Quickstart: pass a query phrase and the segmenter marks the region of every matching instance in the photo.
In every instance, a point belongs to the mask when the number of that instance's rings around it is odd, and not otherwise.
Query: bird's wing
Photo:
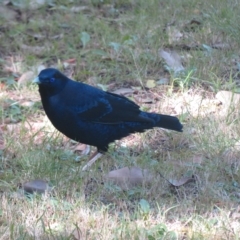
[[[141,111],[139,110],[139,106],[132,101],[125,97],[111,93],[105,92],[102,96],[98,98],[93,102],[84,108],[81,108],[81,110],[78,114],[82,120],[105,124],[118,124],[124,122],[151,122],[151,120],[143,117],[139,115]]]

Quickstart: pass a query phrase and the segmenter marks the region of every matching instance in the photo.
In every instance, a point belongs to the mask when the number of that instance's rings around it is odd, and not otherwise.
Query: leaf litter
[[[105,176],[106,181],[109,181],[119,186],[120,187],[124,190],[125,190],[138,185],[147,184],[151,183],[153,181],[154,177],[147,169],[142,169],[138,167],[125,167],[123,168],[111,171]]]
[[[181,58],[177,52],[173,51],[168,51],[161,49],[159,50],[159,54],[166,62],[166,63],[170,70],[174,71],[174,73],[176,73],[180,72],[184,70],[184,68],[182,64]]]
[[[30,194],[37,193],[42,194],[48,192],[50,192],[52,189],[52,187],[50,187],[47,181],[40,179],[37,179],[30,181],[23,184],[22,187],[25,192],[26,193]]]
[[[142,169],[136,166],[132,167],[126,167],[111,171],[106,175],[105,176],[105,181],[113,183],[120,187],[123,190],[127,190],[140,185],[140,186],[144,184],[147,185],[155,183],[156,181],[160,182],[160,178],[156,178],[156,173],[154,173],[147,169]],[[195,182],[196,179],[194,175],[190,177],[182,177],[179,179],[166,179],[162,174],[158,172],[160,176],[172,186],[177,187],[179,187],[191,182]]]

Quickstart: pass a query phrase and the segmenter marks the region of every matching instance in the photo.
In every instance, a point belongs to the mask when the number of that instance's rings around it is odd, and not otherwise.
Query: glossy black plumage
[[[74,81],[68,78],[56,69],[49,68],[41,71],[38,77],[35,81],[39,84],[39,90],[44,110],[52,123],[57,129],[68,137],[75,140],[89,145],[96,146],[99,152],[103,152],[107,151],[109,143],[135,132],[142,132],[147,129],[158,127],[169,129],[182,132],[182,125],[176,117],[140,111],[139,106],[125,97],[107,92],[101,90],[86,84]]]

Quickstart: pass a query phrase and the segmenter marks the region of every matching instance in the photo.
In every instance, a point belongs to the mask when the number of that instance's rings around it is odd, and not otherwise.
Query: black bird
[[[103,91],[99,89],[86,84],[71,80],[56,69],[52,68],[48,68],[41,71],[34,82],[39,84],[39,90],[43,107],[48,117],[54,126],[61,132],[68,137],[79,142],[97,147],[97,151],[94,158],[83,168],[84,170],[99,158],[101,154],[108,150],[108,145],[112,142],[127,136],[135,132],[141,132],[155,127],[159,127],[182,132],[183,126],[176,117],[154,113],[144,112],[139,109],[139,106],[127,98],[113,93]]]

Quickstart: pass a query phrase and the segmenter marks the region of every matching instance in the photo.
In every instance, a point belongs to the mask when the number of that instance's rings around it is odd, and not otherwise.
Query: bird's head
[[[39,85],[39,89],[41,96],[42,94],[44,95],[51,96],[56,94],[62,91],[62,90],[68,81],[69,79],[59,71],[56,69],[52,68],[48,68],[43,70],[39,73],[39,74],[37,78],[35,78],[33,82],[38,84]]]

